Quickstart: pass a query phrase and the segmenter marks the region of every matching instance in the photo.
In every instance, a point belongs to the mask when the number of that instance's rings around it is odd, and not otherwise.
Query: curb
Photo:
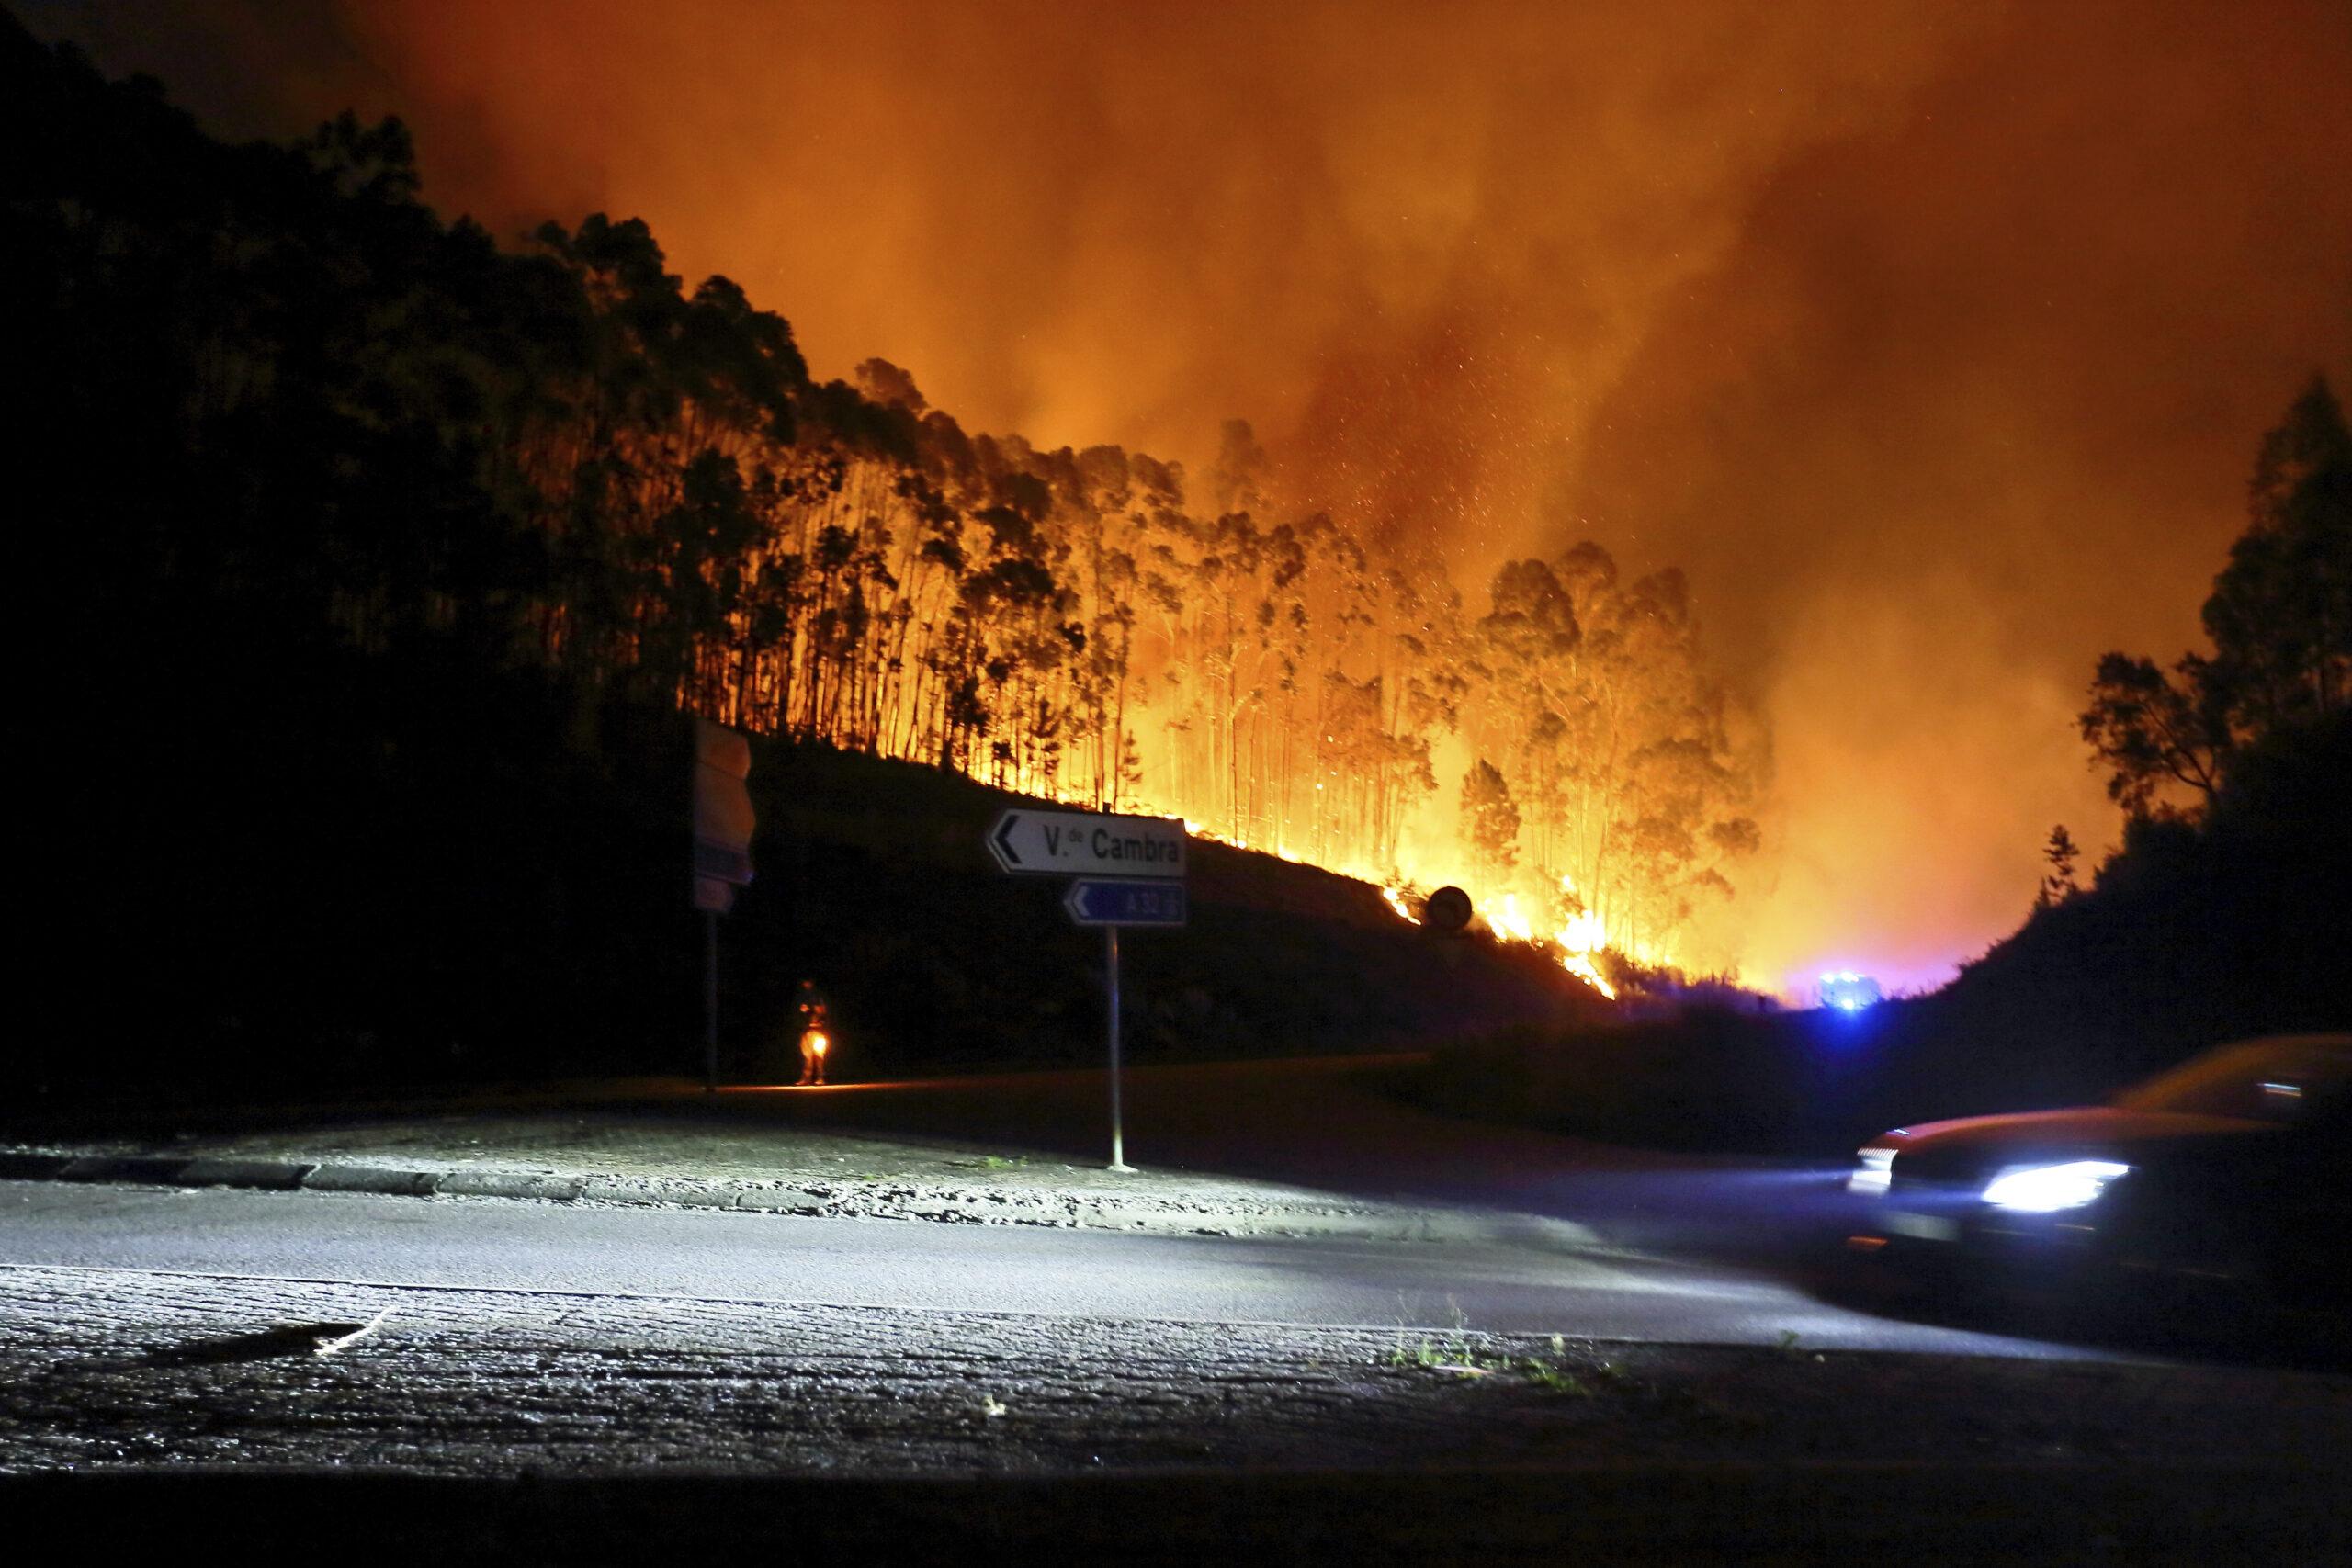
[[[1221,1237],[1278,1236],[1432,1243],[1494,1243],[1561,1251],[1617,1250],[1575,1223],[1532,1215],[1417,1209],[1382,1213],[1338,1209],[1228,1213],[1091,1196],[1054,1200],[1041,1193],[1008,1196],[1004,1190],[851,1187],[840,1182],[716,1181],[691,1178],[550,1173],[461,1168],[435,1169],[206,1157],[0,1152],[0,1179],[288,1191],[303,1190],[408,1197],[466,1197],[567,1203],[717,1210],[789,1215],[1091,1230],[1135,1234]]]
[[[311,1168],[302,1179],[301,1186],[313,1190],[358,1192],[401,1196],[431,1196],[438,1179],[433,1173],[356,1165],[322,1165]]]
[[[71,1156],[0,1153],[0,1179],[47,1180],[96,1183],[240,1188],[287,1190],[298,1190],[318,1168],[313,1164],[213,1158],[130,1156]]]

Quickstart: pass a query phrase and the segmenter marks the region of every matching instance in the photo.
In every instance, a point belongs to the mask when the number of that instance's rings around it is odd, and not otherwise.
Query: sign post
[[[718,1083],[718,919],[731,908],[736,888],[752,881],[750,848],[756,818],[745,784],[751,763],[749,742],[740,734],[700,717],[695,719],[696,752],[693,787],[693,907],[703,913],[705,925],[704,1043],[707,1093],[715,1093]]]
[[[1124,1158],[1123,1080],[1118,935],[1121,926],[1183,927],[1187,919],[1184,827],[1176,819],[1021,809],[1002,812],[988,832],[986,845],[1003,871],[1017,874],[1075,874],[1062,902],[1075,925],[1104,930],[1110,1131],[1110,1171],[1131,1172]]]
[[[1122,1090],[1123,1072],[1120,1019],[1118,926],[1105,924],[1107,1046],[1110,1131],[1110,1157],[1107,1168],[1112,1172],[1129,1173],[1135,1169],[1124,1161]]]

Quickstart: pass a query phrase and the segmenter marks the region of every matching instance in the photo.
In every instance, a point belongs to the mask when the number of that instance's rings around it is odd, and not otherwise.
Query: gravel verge
[[[673,1298],[429,1289],[68,1269],[0,1268],[0,1471],[206,1465],[369,1467],[432,1475],[594,1473],[615,1469],[846,1475],[1048,1475],[1125,1470],[1623,1462],[2259,1462],[2344,1477],[2352,1445],[2352,1376],[2303,1371],[1608,1342],[1563,1337],[893,1310]]]
[[[126,1145],[26,1145],[0,1148],[0,1178],[502,1198],[548,1202],[720,1208],[808,1216],[1122,1230],[1149,1234],[1504,1243],[1564,1250],[1600,1247],[1589,1229],[1561,1219],[1410,1202],[1385,1202],[1238,1178],[1151,1169],[1117,1173],[1071,1163],[1062,1156],[988,1145],[793,1127],[721,1128],[678,1119],[563,1115],[440,1118]]]
[[[814,1563],[1278,1561],[1303,1563],[2337,1563],[2352,1553],[2352,1378],[2294,1371],[1619,1343],[1521,1336],[845,1308],[697,1299],[447,1290],[62,1269],[0,1268],[0,1502],[23,1529],[168,1551],[215,1533],[254,1550],[303,1551],[350,1538],[433,1561],[637,1561],[658,1553],[777,1551]]]

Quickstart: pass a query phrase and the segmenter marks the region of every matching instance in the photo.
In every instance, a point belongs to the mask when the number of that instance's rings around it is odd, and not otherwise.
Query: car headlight
[[[1896,1150],[1874,1145],[1864,1147],[1858,1151],[1860,1168],[1850,1175],[1847,1185],[1849,1192],[1868,1196],[1883,1196],[1888,1191],[1891,1184],[1891,1165]]]
[[[2081,1160],[2054,1165],[2010,1168],[1998,1175],[1984,1190],[1982,1200],[1992,1206],[2017,1211],[2043,1213],[2086,1206],[2100,1198],[2106,1183],[2129,1172],[2129,1166],[2108,1161]]]

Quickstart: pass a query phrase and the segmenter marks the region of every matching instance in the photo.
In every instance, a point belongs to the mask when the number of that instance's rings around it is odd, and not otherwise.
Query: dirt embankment
[[[1103,1047],[1102,938],[1072,927],[1059,905],[1064,879],[1003,875],[982,848],[987,826],[1005,807],[1041,805],[930,769],[813,748],[761,745],[750,784],[763,820],[754,852],[762,870],[724,931],[728,1010],[738,1021],[728,1049],[736,1070],[771,1078],[786,1065],[788,1000],[801,976],[825,986],[854,1052],[847,1070],[880,1075],[922,1066],[1094,1061]],[[1122,941],[1122,998],[1128,1047],[1141,1061],[1227,1058],[1424,1043],[1523,1024],[1562,1027],[1600,1011],[1598,998],[1537,952],[1481,939],[1441,940],[1396,916],[1372,885],[1280,858],[1197,839],[1193,845],[1188,928],[1129,931]]]

